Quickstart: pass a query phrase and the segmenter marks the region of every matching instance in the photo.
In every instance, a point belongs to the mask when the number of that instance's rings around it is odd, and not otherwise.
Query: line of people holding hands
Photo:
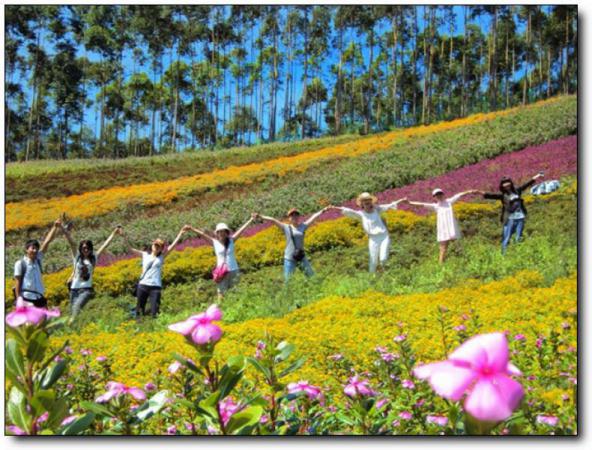
[[[162,272],[166,256],[172,251],[186,233],[193,232],[205,239],[212,245],[216,258],[216,264],[211,276],[216,283],[219,302],[223,299],[225,293],[239,282],[240,271],[235,252],[235,243],[254,220],[268,221],[282,230],[286,240],[283,269],[286,283],[298,267],[308,277],[315,275],[312,266],[305,252],[305,235],[308,228],[325,212],[331,209],[339,210],[345,216],[359,220],[368,237],[369,271],[373,273],[383,270],[388,260],[391,242],[389,232],[380,214],[388,210],[395,210],[402,204],[426,208],[435,212],[437,216],[437,240],[439,244],[439,262],[444,263],[450,242],[461,238],[461,232],[453,210],[453,204],[465,195],[480,194],[486,199],[500,200],[502,207],[502,252],[504,254],[513,234],[517,242],[521,239],[527,212],[521,197],[522,192],[544,174],[539,173],[517,188],[509,177],[500,180],[499,193],[488,193],[477,190],[470,190],[447,197],[442,189],[433,189],[433,203],[409,201],[406,197],[387,204],[379,204],[375,196],[365,191],[356,198],[357,209],[329,205],[315,213],[305,220],[298,209],[292,208],[286,213],[286,221],[255,213],[234,233],[225,223],[218,223],[213,233],[185,224],[169,246],[160,237],[152,241],[149,252],[132,246],[122,226],[116,226],[95,253],[91,240],[81,240],[77,246],[71,234],[71,228],[64,215],[56,221],[41,244],[36,240],[28,240],[25,245],[25,255],[15,263],[14,271],[15,283],[14,292],[17,306],[47,307],[42,276],[42,264],[43,256],[52,240],[61,232],[70,244],[73,270],[67,283],[70,295],[71,319],[75,318],[94,295],[93,274],[98,258],[107,248],[116,236],[121,236],[129,252],[142,258],[142,271],[134,290],[136,300],[136,317],[148,315],[146,308],[149,303],[149,314],[156,318],[160,309],[162,285]]]

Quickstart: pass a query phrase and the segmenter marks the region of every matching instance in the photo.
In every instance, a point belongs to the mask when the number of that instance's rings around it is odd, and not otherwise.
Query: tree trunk
[[[413,69],[413,78],[412,76],[413,84],[413,101],[412,105],[413,117],[413,123],[416,124],[417,122],[417,60],[418,38],[418,25],[417,8],[413,6],[414,16],[414,25],[415,44],[413,50],[413,59],[412,63]]]
[[[278,24],[274,25],[273,38],[274,45],[273,62],[272,96],[271,100],[272,104],[270,118],[270,122],[269,139],[271,142],[275,141],[276,127],[277,98],[278,82],[279,73],[278,62],[278,54],[279,50],[278,39],[277,25]]]
[[[467,114],[466,107],[466,64],[467,42],[467,14],[468,6],[463,6],[464,14],[464,22],[463,39],[462,62],[461,90],[461,95],[460,116],[463,117]]]
[[[306,117],[307,105],[307,99],[308,65],[308,52],[309,48],[308,41],[308,31],[309,26],[308,19],[308,10],[305,10],[304,31],[304,54],[305,58],[304,63],[303,95],[302,121],[301,138],[304,139],[305,137]]]
[[[373,26],[371,26],[370,33],[370,47],[368,79],[367,98],[365,109],[364,131],[365,135],[369,133],[371,124],[372,97],[374,89],[373,88],[373,58],[374,36],[374,31]]]
[[[523,95],[522,104],[525,105],[528,99],[527,100],[529,85],[529,74],[530,54],[530,41],[531,19],[531,13],[529,8],[528,13],[527,23],[526,38],[526,64],[524,80],[523,85]]]
[[[393,14],[391,25],[392,30],[393,34],[393,43],[391,51],[393,62],[393,119],[395,126],[400,118],[399,116],[397,100],[397,91],[398,87],[397,84],[398,80],[397,59],[396,50],[397,52],[398,36],[398,30],[396,24],[397,14]]]
[[[421,121],[424,126],[426,124],[427,112],[427,96],[428,84],[429,68],[427,44],[426,35],[427,37],[427,28],[424,28],[423,35],[423,53],[424,75],[422,94],[422,116]],[[429,28],[428,21],[427,6],[424,5],[424,24]]]
[[[342,93],[343,83],[342,71],[343,63],[343,24],[340,24],[338,36],[339,59],[336,92],[335,120],[335,133],[336,135],[340,134],[341,126]]]

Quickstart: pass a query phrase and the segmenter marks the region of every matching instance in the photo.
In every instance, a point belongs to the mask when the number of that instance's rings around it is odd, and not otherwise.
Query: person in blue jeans
[[[540,172],[525,183],[519,187],[515,187],[511,178],[506,177],[502,178],[499,185],[500,193],[487,193],[482,191],[478,191],[486,199],[500,200],[502,204],[501,221],[503,226],[502,233],[502,254],[505,254],[508,246],[513,235],[515,235],[515,242],[519,242],[522,238],[527,211],[521,196],[522,192],[534,184],[536,180],[544,176],[542,172]]]
[[[263,220],[272,222],[282,230],[286,238],[286,246],[284,254],[284,278],[286,283],[298,266],[304,273],[308,277],[314,276],[314,272],[311,265],[304,252],[304,239],[306,231],[320,215],[330,208],[326,207],[314,214],[305,221],[302,221],[300,212],[295,208],[290,209],[287,214],[288,223],[282,222],[272,217],[256,214],[255,217]]]

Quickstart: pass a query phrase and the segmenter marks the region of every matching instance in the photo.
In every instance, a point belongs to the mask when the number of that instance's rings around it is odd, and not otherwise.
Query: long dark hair
[[[93,244],[91,240],[81,240],[79,244],[78,252],[81,258],[82,258],[83,253],[82,252],[82,247],[84,246],[88,247],[90,251],[89,258],[93,266],[96,265],[96,257],[94,254],[94,249]]]
[[[510,183],[510,192],[516,193],[516,190],[513,182],[511,178],[507,177],[503,177],[500,182],[499,186],[499,190],[503,193],[504,192],[503,188],[503,184],[508,183]]]

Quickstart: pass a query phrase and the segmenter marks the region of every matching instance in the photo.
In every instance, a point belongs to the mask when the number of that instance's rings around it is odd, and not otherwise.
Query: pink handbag
[[[213,280],[217,283],[221,282],[226,275],[229,271],[228,267],[226,263],[221,264],[223,265],[218,266],[213,269],[212,274]]]

